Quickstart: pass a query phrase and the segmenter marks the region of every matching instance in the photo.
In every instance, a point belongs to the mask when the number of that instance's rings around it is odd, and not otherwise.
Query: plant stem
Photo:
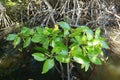
[[[61,62],[60,64],[61,72],[61,76],[62,80],[64,80],[64,70]]]
[[[68,62],[67,65],[67,80],[70,80],[70,67]]]

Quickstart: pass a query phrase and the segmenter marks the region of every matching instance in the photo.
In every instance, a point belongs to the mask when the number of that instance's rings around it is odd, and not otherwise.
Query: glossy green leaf
[[[81,55],[82,56],[78,55],[80,56],[74,56],[73,58],[75,61],[76,62],[80,64],[88,64],[90,61],[86,58],[88,57],[85,57]]]
[[[20,43],[21,39],[20,37],[16,36],[14,40],[14,41],[13,45],[14,43],[14,47],[15,47]]]
[[[43,61],[47,58],[43,55],[45,54],[39,53],[33,53],[32,56],[33,56],[35,60],[39,61]]]
[[[87,39],[86,35],[83,35],[82,37],[82,41],[85,42],[87,41]]]
[[[92,39],[94,40],[88,41],[87,45],[88,43],[88,46],[93,46],[100,45],[100,40],[96,39]]]
[[[78,36],[75,36],[75,38],[80,45],[82,42],[82,37]]]
[[[88,58],[85,57],[81,55],[82,56],[78,55],[80,56],[74,56],[73,58],[75,61],[76,62],[80,64],[87,64],[91,62],[89,61]]]
[[[56,42],[53,40],[52,39],[51,46],[54,47],[56,46]]]
[[[43,43],[43,47],[47,49],[48,49],[49,45],[49,39],[46,39]]]
[[[93,45],[96,46],[94,45],[99,45],[100,44],[100,40],[96,39],[93,40]]]
[[[7,36],[7,40],[11,41],[14,40],[17,35],[18,34],[10,34]]]
[[[38,34],[42,34],[43,32],[43,28],[39,27],[36,27],[37,32]]]
[[[82,55],[82,50],[79,46],[75,45],[77,46],[73,46],[70,51],[71,55],[74,57],[75,56]]]
[[[70,27],[68,23],[62,21],[60,22],[59,23],[60,27],[65,30],[70,30],[71,27]]]
[[[86,32],[88,40],[94,39],[93,38],[93,31],[89,29],[90,30],[86,30]]]
[[[25,48],[29,46],[31,41],[31,38],[30,37],[26,38],[26,39],[23,44],[23,48]]]
[[[20,34],[25,37],[27,37],[34,34],[34,30],[26,27],[22,27]]]
[[[60,53],[63,55],[68,55],[68,50],[67,49],[63,49],[63,51],[62,49]]]
[[[81,69],[85,68],[85,71],[89,71],[88,70],[90,66],[90,63],[86,64],[81,64]]]
[[[37,43],[39,43],[41,40],[41,36],[40,35],[36,33],[37,34],[34,34],[32,38],[32,42]]]
[[[95,37],[97,40],[100,36],[100,31],[101,33],[100,28],[97,28],[95,32]]]
[[[90,66],[89,62],[88,64],[85,64],[85,71],[89,71],[88,70]]]
[[[54,64],[54,59],[47,59],[44,63],[42,73],[43,74],[47,72],[52,68],[53,68],[55,63]]]
[[[29,34],[32,35],[35,33],[34,30],[35,29],[30,29],[30,30]]]
[[[60,54],[64,54],[64,55],[68,54],[68,53],[67,49],[65,49],[61,47],[55,47],[52,49],[52,53]]]
[[[52,53],[57,53],[55,54],[64,53],[68,53],[68,48],[61,42],[57,42],[55,47],[52,49]]]
[[[55,38],[54,41],[57,42],[61,42],[62,41],[61,36],[60,38],[59,36]]]
[[[61,47],[55,47],[52,49],[52,53],[54,53],[59,54],[61,51]]]
[[[89,40],[93,39],[93,32],[89,27],[85,26],[81,26],[81,29],[84,30],[82,31],[86,33],[88,41]]]
[[[81,69],[82,69],[86,66],[84,64],[81,64]]]
[[[109,47],[107,43],[105,41],[101,40],[100,41],[100,45],[101,43],[102,48],[104,48],[108,49]]]
[[[93,56],[88,58],[91,59],[89,60],[95,64],[100,65],[103,63],[101,61],[98,57],[94,56],[96,57]]]
[[[70,61],[70,57],[67,55],[59,55],[55,56],[56,60],[63,63],[69,63]]]
[[[68,30],[64,30],[64,36],[65,38],[68,34],[69,36],[69,31]]]
[[[21,34],[25,34],[26,32],[30,30],[30,29],[26,27],[22,27],[21,30],[20,34],[21,32]]]
[[[57,41],[59,42],[56,42],[56,47],[61,47],[61,49],[67,49],[66,45],[61,41]]]
[[[87,34],[87,39],[89,40],[93,39],[93,35],[92,35],[88,33]]]
[[[51,28],[45,27],[46,30],[50,33],[52,33],[53,32],[53,28]]]
[[[81,28],[79,27],[75,28],[77,29],[73,29],[69,30],[72,32],[69,33],[72,33],[68,36],[72,37],[79,36],[83,36],[81,34],[83,33]]]
[[[51,33],[47,30],[45,30],[43,31],[44,35],[50,35]]]

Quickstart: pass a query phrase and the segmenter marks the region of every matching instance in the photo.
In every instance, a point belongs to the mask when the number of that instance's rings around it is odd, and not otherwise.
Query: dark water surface
[[[120,80],[120,56],[119,55],[111,54],[110,53],[108,61],[106,61],[108,62],[100,66],[97,66],[96,69],[92,75],[93,78],[90,80]]]
[[[42,64],[40,64],[40,63],[36,61],[34,62],[33,63],[28,65],[24,65],[20,68],[17,70],[16,70],[10,74],[9,74],[5,76],[1,76],[0,79],[1,80],[59,80],[60,79],[60,75],[59,74],[54,68],[47,73],[48,74],[43,75],[41,74]]]

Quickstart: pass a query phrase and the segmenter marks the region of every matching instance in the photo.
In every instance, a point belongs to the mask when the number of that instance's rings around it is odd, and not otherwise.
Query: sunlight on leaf
[[[13,42],[14,45],[14,48],[20,43],[21,39],[20,37],[16,36],[14,40],[14,44]]]
[[[43,55],[45,54],[39,53],[33,53],[32,56],[33,56],[35,60],[39,61],[43,61],[47,58]]]
[[[37,43],[41,41],[41,39],[40,35],[36,33],[36,35],[35,33],[33,37],[32,38],[32,42]]]
[[[102,47],[103,48],[104,48],[108,49],[109,47],[107,43],[105,41],[101,40],[100,43]]]
[[[91,56],[93,57],[89,57],[89,58],[91,61],[92,62],[95,64],[100,65],[102,64],[101,60],[97,57],[95,56]]]
[[[71,27],[70,27],[68,23],[62,21],[60,22],[59,23],[60,27],[61,27],[65,30],[70,30]]]
[[[29,46],[31,41],[31,38],[29,37],[27,38],[26,38],[25,42],[23,44],[23,48],[25,48]]]
[[[12,41],[13,40],[14,40],[17,35],[15,34],[10,34],[8,35],[6,40]]]
[[[95,37],[97,40],[100,36],[100,32],[101,32],[99,27],[98,27],[95,32]]]
[[[70,61],[70,57],[69,57],[66,55],[58,55],[54,57],[56,58],[56,60],[63,63],[69,63]]]
[[[42,73],[43,74],[49,71],[50,69],[54,67],[54,59],[47,59],[44,63]]]

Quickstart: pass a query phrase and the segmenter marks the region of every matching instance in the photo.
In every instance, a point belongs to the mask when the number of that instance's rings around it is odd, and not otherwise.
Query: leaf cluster
[[[33,48],[38,51],[32,54],[35,60],[40,61],[44,61],[43,69],[42,72],[43,74],[47,72],[52,68],[53,68],[55,64],[55,60],[59,61],[57,62],[66,63],[75,62],[81,64],[81,68],[85,68],[85,72],[86,71],[88,70],[91,63],[99,65],[102,64],[102,59],[98,56],[103,56],[103,53],[102,48],[109,48],[106,42],[105,38],[101,37],[100,34],[100,28],[97,28],[95,32],[92,31],[89,27],[85,26],[79,26],[75,28],[73,28],[67,23],[62,21],[57,24],[56,24],[54,28],[44,27],[36,27],[35,29],[31,29],[26,27],[22,27],[21,31],[17,34],[9,34],[6,40],[13,41],[14,48],[15,47],[22,41],[23,41],[23,48],[30,46],[30,43],[39,44]]]

